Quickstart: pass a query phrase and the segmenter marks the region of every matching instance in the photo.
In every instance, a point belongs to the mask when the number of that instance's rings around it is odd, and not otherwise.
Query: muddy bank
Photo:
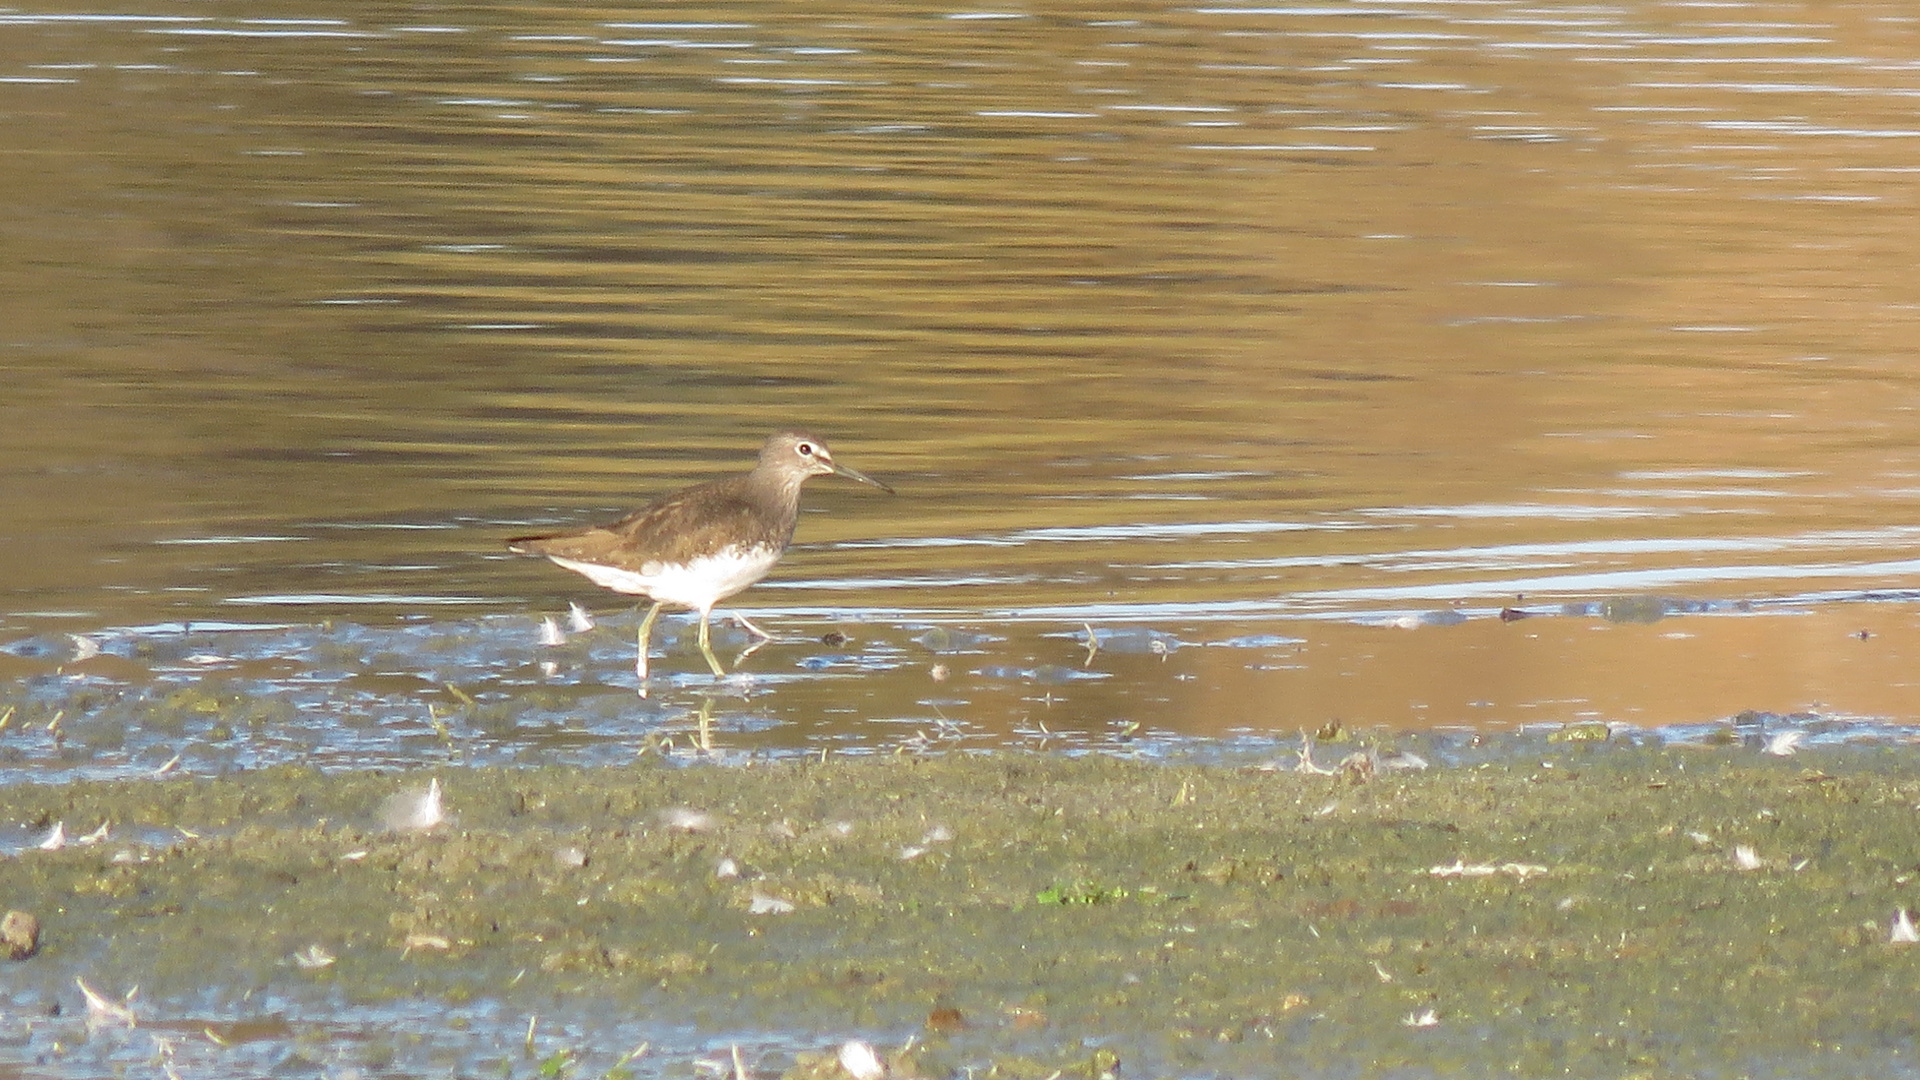
[[[312,1050],[338,1018],[381,1004],[426,1005],[409,1024],[497,1047],[508,1075],[558,1060],[588,1076],[611,1070],[630,1046],[592,1045],[585,1014],[639,1016],[722,1042],[782,1031],[792,1047],[861,1035],[891,1053],[912,1041],[898,1071],[1044,1076],[1061,1067],[1134,1076],[1232,1073],[1281,1065],[1302,1075],[1641,1075],[1913,1070],[1920,949],[1888,941],[1896,911],[1920,906],[1920,762],[1906,750],[1840,748],[1773,759],[1743,747],[1665,749],[1567,743],[1542,760],[1353,777],[1002,753],[692,768],[647,759],[623,769],[440,770],[448,821],[427,832],[390,829],[392,795],[426,789],[430,773],[329,775],[289,767],[236,776],[0,788],[0,823],[18,851],[0,862],[0,907],[30,911],[42,924],[39,954],[0,966],[8,986],[0,1053],[53,1070],[86,1041],[53,1036],[85,1014],[75,977],[110,995],[138,983],[135,1016],[218,1059],[242,1043],[284,1044],[282,1071],[340,1066],[339,1050]],[[685,1076],[688,1063],[653,1052],[618,1070]],[[764,1073],[813,1068],[792,1052],[759,1051],[750,1064]],[[534,1016],[551,1030],[532,1059],[514,1044]],[[32,847],[58,823],[69,842],[61,851]]]

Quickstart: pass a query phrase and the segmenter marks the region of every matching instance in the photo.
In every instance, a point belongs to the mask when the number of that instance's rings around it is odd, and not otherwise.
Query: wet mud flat
[[[835,1050],[849,1038],[869,1041],[896,1076],[1626,1076],[1915,1075],[1920,946],[1900,942],[1899,911],[1920,907],[1920,759],[1903,747],[1823,747],[1774,758],[1743,744],[1647,747],[1574,742],[1476,767],[1383,771],[1377,755],[1338,770],[1174,765],[1015,752],[689,765],[649,756],[628,767],[326,773],[288,766],[218,778],[179,777],[0,788],[0,907],[32,912],[42,927],[37,954],[0,964],[0,1060],[15,1077],[174,1069],[185,1075],[690,1075],[741,1068],[755,1075],[842,1076]],[[421,792],[437,779],[447,818],[421,814]],[[76,978],[106,1000],[89,1011]],[[1353,748],[1322,744],[1322,765]],[[58,825],[65,847],[37,846]]]

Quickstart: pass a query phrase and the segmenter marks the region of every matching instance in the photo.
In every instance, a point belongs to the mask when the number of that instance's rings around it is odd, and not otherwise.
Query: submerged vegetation
[[[1844,1071],[1912,1068],[1920,953],[1899,942],[1903,911],[1920,906],[1920,763],[1901,750],[1833,748],[1773,758],[1739,745],[1660,749],[1579,742],[1543,744],[1547,757],[1407,772],[1196,767],[1013,753],[682,767],[650,758],[627,768],[328,774],[288,766],[228,776],[0,788],[0,821],[15,826],[16,850],[0,863],[0,904],[39,919],[39,953],[5,965],[15,1011],[83,1013],[76,977],[111,1002],[138,983],[130,1014],[148,1023],[231,1022],[254,996],[367,1004],[414,1000],[523,1016],[593,1008],[716,1032],[818,1032],[819,1054],[760,1055],[753,1068],[832,1076],[843,1039],[864,1037],[894,1075],[1203,1074],[1283,1061],[1306,1075],[1743,1073],[1746,1062]],[[626,1046],[565,1046],[520,1067],[634,1072],[667,1066]]]

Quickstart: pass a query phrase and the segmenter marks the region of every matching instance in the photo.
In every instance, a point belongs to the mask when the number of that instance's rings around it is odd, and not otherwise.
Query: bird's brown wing
[[[765,535],[770,527],[743,494],[734,478],[691,488],[609,524],[557,534],[509,539],[508,548],[518,553],[562,558],[639,571],[649,562],[684,562],[734,546],[742,541],[767,541],[784,546],[785,537]]]

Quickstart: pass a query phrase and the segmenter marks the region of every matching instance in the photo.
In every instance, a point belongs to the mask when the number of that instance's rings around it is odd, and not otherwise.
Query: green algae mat
[[[0,859],[0,906],[32,913],[42,928],[37,955],[0,964],[15,996],[80,1007],[75,977],[114,991],[138,983],[137,1011],[156,1018],[209,987],[321,986],[328,1002],[586,1002],[714,1032],[819,1031],[871,1039],[896,1076],[1607,1076],[1894,1075],[1914,1072],[1920,947],[1900,941],[1899,912],[1920,907],[1920,761],[1902,748],[1830,749],[1773,759],[1739,747],[1670,749],[1569,745],[1537,758],[1474,767],[1334,775],[1006,753],[749,764],[325,775],[287,767],[225,778],[14,786],[0,791],[0,820],[35,838],[60,824],[68,846]],[[389,801],[428,784],[440,782],[447,820],[397,820]],[[830,1053],[772,1063],[795,1075],[843,1075]],[[612,1072],[686,1076],[689,1064],[639,1060]]]

